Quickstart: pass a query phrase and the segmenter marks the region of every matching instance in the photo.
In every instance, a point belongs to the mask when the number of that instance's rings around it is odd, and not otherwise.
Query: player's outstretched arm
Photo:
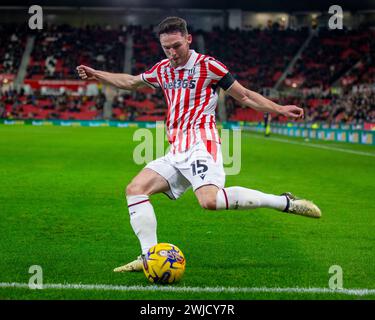
[[[134,90],[138,88],[146,85],[142,80],[140,75],[136,76],[131,75],[123,73],[122,74],[118,73],[113,73],[97,70],[84,65],[79,65],[76,69],[81,79],[86,80],[97,80],[101,82],[109,84],[122,89],[129,90]]]
[[[277,104],[261,95],[244,87],[236,80],[233,84],[226,92],[228,94],[238,101],[242,104],[246,106],[250,107],[258,111],[265,112],[277,113],[290,118],[302,118],[304,114],[303,109],[294,105],[288,105],[284,106]]]

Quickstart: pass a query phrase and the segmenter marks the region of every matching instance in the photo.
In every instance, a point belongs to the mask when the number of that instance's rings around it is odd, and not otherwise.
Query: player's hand
[[[78,74],[82,80],[90,80],[95,79],[95,74],[96,70],[92,68],[88,67],[84,65],[79,65],[81,66],[77,66],[76,71],[77,69]]]
[[[304,110],[301,108],[294,105],[287,105],[281,107],[281,114],[289,118],[295,118],[293,119],[303,118],[304,116]]]

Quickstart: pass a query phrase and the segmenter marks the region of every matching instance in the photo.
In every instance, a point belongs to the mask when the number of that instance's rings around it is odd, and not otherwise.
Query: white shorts
[[[163,157],[157,159],[147,164],[145,167],[151,169],[159,174],[167,180],[170,188],[166,193],[171,199],[178,199],[186,190],[192,186],[193,191],[205,185],[214,185],[220,188],[224,188],[225,182],[225,173],[224,169],[221,149],[221,145],[213,141],[207,141],[207,148],[205,143],[202,141],[196,144],[186,152],[173,154],[170,152]],[[207,149],[211,151],[209,153]]]

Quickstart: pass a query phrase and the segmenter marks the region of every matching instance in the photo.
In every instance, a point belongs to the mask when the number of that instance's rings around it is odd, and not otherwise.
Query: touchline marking
[[[129,286],[97,284],[43,284],[43,290],[47,289],[70,290],[81,290],[112,291],[122,291],[126,292],[133,291],[140,292],[138,291],[153,292],[174,292],[197,293],[295,293],[340,294],[359,296],[375,295],[375,289],[339,289],[335,290],[326,288],[303,288],[301,287],[289,288],[246,287],[193,287],[185,286],[181,287],[175,286],[156,286],[158,285],[143,286],[137,285],[133,286]],[[0,288],[24,288],[28,289],[29,285],[25,283],[10,283],[4,282],[0,284]]]
[[[288,140],[289,139],[276,138],[272,137],[264,138],[248,132],[252,137],[253,138],[268,140],[292,144],[305,146],[307,147],[311,147],[323,149],[336,151],[353,154],[368,156],[375,157],[375,153],[372,153],[359,151],[344,149],[336,147],[327,146],[316,144],[312,144],[294,141]]]

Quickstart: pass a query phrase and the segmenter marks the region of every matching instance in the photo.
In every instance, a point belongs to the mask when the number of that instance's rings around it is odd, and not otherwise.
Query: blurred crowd
[[[374,66],[375,32],[370,29],[348,30],[332,30],[320,29],[312,39],[298,60],[294,67],[288,75],[286,83],[299,88],[318,88],[325,90],[331,86],[342,77],[350,77],[353,83],[364,80],[368,81],[374,80],[374,72],[368,69]],[[366,73],[372,72],[372,79],[366,79]],[[367,66],[356,71],[356,66],[363,64]]]
[[[296,30],[272,28],[263,30],[257,29],[246,31],[216,28],[213,31],[204,33],[205,45],[206,53],[216,58],[225,64],[234,76],[246,86],[256,90],[265,87],[273,87],[309,34],[307,29]]]
[[[65,93],[61,95],[42,95],[37,90],[35,94],[27,95],[22,92],[8,91],[0,97],[0,118],[15,119],[81,119],[85,120],[96,119],[102,119],[104,106],[106,99],[105,95],[101,93],[95,96],[75,95]],[[317,96],[313,94],[305,97],[283,97],[273,100],[282,105],[292,104],[303,107],[305,112],[305,119],[300,121],[313,122],[326,122],[330,124],[348,123],[359,124],[366,122],[375,122],[375,90],[365,90],[356,92],[351,91],[342,95],[333,95]],[[164,121],[167,113],[167,108],[161,91],[150,90],[146,88],[142,91],[123,93],[116,95],[111,103],[112,115],[110,119],[124,121]],[[231,97],[227,96],[225,103],[229,121],[262,121],[263,115],[249,108],[243,107]],[[288,119],[273,114],[273,121],[284,122]]]
[[[353,91],[352,87],[375,83],[375,33],[370,29],[346,30],[315,30],[311,40],[294,66],[286,75],[285,81],[280,81],[279,92],[281,97],[274,100],[281,104],[294,104],[304,107],[306,115],[305,121],[324,121],[332,123],[351,123],[374,122],[374,90]],[[131,63],[131,74],[138,74],[148,69],[165,56],[155,33],[155,26],[144,27],[130,26],[111,27],[89,26],[78,28],[67,25],[51,25],[37,32],[25,79],[38,80],[59,80],[78,79],[75,68],[78,64],[85,64],[97,69],[113,72],[124,72],[125,50],[128,39],[132,38],[133,59]],[[264,88],[274,88],[276,84],[310,34],[308,29],[291,30],[275,24],[265,29],[237,30],[215,28],[209,32],[198,30],[189,30],[193,35],[192,48],[198,51],[204,46],[205,53],[216,58],[226,65],[237,80],[251,90],[263,92]],[[145,121],[163,120],[167,114],[166,105],[161,91],[147,88],[137,92],[120,92],[109,100],[100,90],[97,96],[81,95],[76,92],[66,92],[60,95],[44,95],[39,90],[28,92],[11,90],[0,92],[0,114],[1,118],[72,119],[100,119],[104,114],[104,105],[108,101],[111,107],[111,113],[105,116],[116,120]],[[12,25],[0,25],[0,74],[17,74],[27,40],[27,30],[23,27]],[[230,97],[226,97],[225,102],[228,120],[260,121],[264,116],[252,110],[244,107]],[[330,88],[341,87],[340,94],[332,94]],[[286,120],[276,116],[279,121]]]
[[[349,124],[361,124],[365,122],[375,122],[375,91],[371,92],[352,92],[340,97],[341,96],[334,96],[328,104],[324,105],[320,104],[313,108],[306,108],[306,122],[326,122],[330,124],[346,123]]]
[[[25,48],[27,36],[27,32],[26,28],[19,25],[13,24],[0,24],[0,74],[16,74],[20,65],[22,58],[23,53]]]
[[[32,79],[76,79],[75,65],[84,64],[92,66],[93,68],[115,72],[123,71],[124,65],[124,57],[126,37],[126,30],[119,28],[114,29],[97,26],[87,26],[83,28],[78,28],[67,25],[52,25],[38,31],[33,49],[27,70],[27,78]]]
[[[13,119],[64,119],[68,120],[81,119],[87,120],[103,118],[103,110],[106,99],[102,92],[95,96],[77,95],[68,94],[68,91],[60,95],[42,95],[40,91],[36,90],[31,94],[26,94],[22,88],[20,92],[13,90],[6,91],[0,98],[0,118]]]

